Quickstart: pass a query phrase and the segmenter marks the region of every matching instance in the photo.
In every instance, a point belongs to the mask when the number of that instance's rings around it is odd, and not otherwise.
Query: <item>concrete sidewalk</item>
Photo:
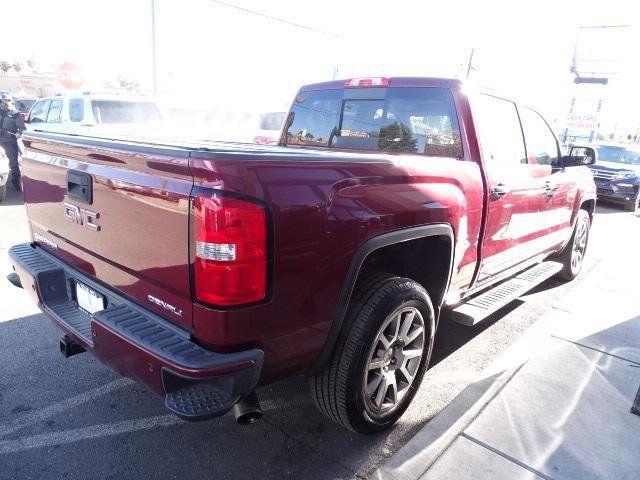
[[[611,232],[601,225],[593,241],[607,242],[610,246],[606,257],[590,262],[589,269],[568,295],[488,369],[476,383],[470,386],[374,474],[371,478],[424,479],[636,479],[640,478],[640,416],[629,413],[640,385],[640,245],[640,218],[629,215],[629,231]]]

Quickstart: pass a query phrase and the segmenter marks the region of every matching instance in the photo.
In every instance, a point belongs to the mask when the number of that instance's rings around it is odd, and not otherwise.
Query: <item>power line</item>
[[[213,3],[221,5],[226,7],[235,9],[240,11],[264,18],[282,23],[302,29],[322,34],[331,36],[337,38],[341,38],[339,35],[329,32],[324,31],[311,27],[293,22],[282,18],[276,17],[259,12],[236,5],[217,0],[209,0]]]

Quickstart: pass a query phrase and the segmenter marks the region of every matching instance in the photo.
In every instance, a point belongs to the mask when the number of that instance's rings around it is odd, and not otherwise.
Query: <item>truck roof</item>
[[[390,87],[442,87],[457,88],[462,86],[463,82],[459,79],[432,77],[367,77],[365,78],[378,79],[384,78],[388,80]],[[301,91],[308,91],[334,89],[344,89],[348,82],[354,79],[339,79],[330,81],[310,84],[305,85],[301,87]]]

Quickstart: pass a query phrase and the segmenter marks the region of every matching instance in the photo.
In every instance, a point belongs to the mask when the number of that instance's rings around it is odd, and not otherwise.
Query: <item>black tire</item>
[[[577,277],[581,271],[584,259],[588,246],[588,242],[590,234],[591,219],[589,213],[581,208],[578,212],[573,232],[569,241],[562,251],[558,255],[555,259],[563,264],[563,269],[556,275],[563,280],[570,281]],[[574,252],[576,249],[576,236],[581,230],[583,224],[586,228],[584,244],[582,251],[582,257],[577,266],[572,262],[574,259]]]
[[[4,201],[6,197],[7,185],[7,184],[0,186],[0,202]]]
[[[433,305],[427,292],[421,285],[410,279],[380,274],[364,282],[348,308],[346,322],[332,356],[323,370],[310,378],[311,391],[317,407],[330,419],[352,431],[367,434],[379,432],[390,427],[399,419],[411,402],[420,384],[431,355],[435,330],[435,317]],[[371,355],[378,355],[379,336],[386,334],[382,327],[393,318],[398,318],[398,329],[409,318],[409,329],[416,328],[413,332],[418,332],[420,323],[413,323],[414,315],[423,326],[423,334],[420,338],[422,355],[411,367],[414,373],[413,379],[405,384],[400,398],[398,384],[394,383],[391,397],[395,399],[391,407],[382,408],[378,411],[371,405],[375,400],[364,392],[371,373]],[[398,370],[409,369],[409,360],[401,360],[402,367],[386,367],[383,375],[396,375],[396,372],[387,372],[387,368]],[[408,342],[406,351],[418,352],[414,343],[412,348]],[[384,392],[380,402],[382,407],[387,396]],[[411,317],[401,317],[407,311],[413,313]],[[396,352],[396,346],[391,346],[387,352]],[[396,363],[396,356],[391,356],[389,361]],[[400,338],[402,334],[396,329],[396,337]],[[411,336],[406,330],[405,335],[407,339]],[[384,379],[385,393],[388,385]],[[402,352],[402,346],[397,349]]]

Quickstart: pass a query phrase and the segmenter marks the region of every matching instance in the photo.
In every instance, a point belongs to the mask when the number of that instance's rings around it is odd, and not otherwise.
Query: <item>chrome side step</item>
[[[512,278],[471,299],[451,310],[451,320],[466,326],[473,326],[486,318],[490,315],[557,273],[563,268],[561,263],[550,261],[546,261],[524,271]]]

